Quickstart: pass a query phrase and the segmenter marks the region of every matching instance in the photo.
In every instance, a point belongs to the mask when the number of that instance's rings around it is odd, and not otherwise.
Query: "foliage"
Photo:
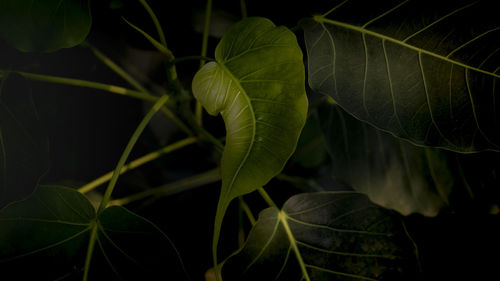
[[[498,222],[500,199],[498,176],[500,139],[496,82],[500,78],[499,17],[491,1],[418,1],[402,0],[366,1],[356,0],[332,1],[321,16],[300,8],[291,29],[263,17],[247,17],[246,1],[240,1],[241,21],[236,11],[224,16],[207,0],[203,21],[194,20],[195,30],[200,29],[201,52],[192,51],[190,39],[176,41],[172,25],[166,11],[145,1],[5,1],[0,1],[0,46],[6,46],[0,55],[0,273],[3,280],[201,280],[200,269],[209,280],[419,280],[441,275],[449,277],[446,266],[440,271],[431,265],[434,252],[453,262],[469,254],[456,257],[430,245],[437,244],[424,228],[437,219],[464,215]],[[90,138],[102,145],[117,128],[124,132],[106,151],[99,149],[84,154],[90,162],[80,164],[77,152],[65,158],[56,152],[73,139],[61,126],[78,106],[66,107],[57,91],[63,89],[65,96],[90,97],[89,108],[96,110],[107,99],[97,95],[102,91],[123,96],[111,97],[97,121],[83,121],[94,130],[112,114],[117,121]],[[60,171],[73,168],[76,173],[102,163],[105,170],[115,169],[99,178],[101,170],[82,177],[59,176]],[[69,56],[82,56],[81,65],[64,66],[61,74],[49,68]],[[118,30],[127,30],[116,37],[99,23],[104,13]],[[75,76],[66,71],[80,67],[85,75]],[[138,69],[152,60],[152,71]],[[211,189],[211,184],[221,180],[220,189]],[[135,15],[143,13],[150,26]],[[500,231],[494,227],[486,231],[492,235]],[[102,65],[109,77],[99,75]],[[257,207],[261,210],[257,220],[253,217]],[[56,132],[65,136],[59,143]],[[499,245],[493,237],[486,242]],[[182,38],[192,33],[180,31]],[[119,102],[131,97],[129,104]]]

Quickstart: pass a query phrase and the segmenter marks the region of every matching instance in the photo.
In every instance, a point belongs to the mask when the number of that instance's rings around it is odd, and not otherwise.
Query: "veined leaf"
[[[67,48],[75,46],[81,43],[89,33],[91,24],[91,18],[89,4],[89,0],[2,0],[0,3],[0,36],[21,51],[53,51],[62,48]]]
[[[461,152],[471,152],[500,149],[499,103],[497,99],[500,64],[500,20],[494,1],[367,1],[345,0],[325,15],[304,22],[305,36],[308,56],[309,84],[316,91],[329,95],[349,113],[382,129],[418,144],[440,147]]]
[[[318,108],[318,115],[326,141],[328,150],[333,160],[331,164],[331,175],[336,182],[353,188],[357,191],[366,194],[374,202],[382,206],[396,210],[405,215],[413,213],[420,213],[427,216],[434,216],[444,207],[450,207],[456,210],[465,207],[470,211],[472,199],[494,192],[498,185],[496,175],[500,170],[500,154],[495,152],[488,152],[466,155],[435,148],[416,146],[404,140],[399,139],[388,133],[381,131],[366,123],[358,120],[346,113],[337,105],[326,104]],[[490,200],[479,200],[493,205],[495,199]],[[487,209],[488,205],[479,207]]]
[[[243,248],[224,262],[222,272],[223,280],[342,280],[408,280],[403,277],[414,276],[418,267],[414,248],[398,215],[386,209],[379,207],[372,203],[362,194],[351,192],[319,192],[301,194],[291,197],[284,205],[281,211],[275,208],[269,208],[261,212],[259,219],[251,231]]]
[[[95,209],[86,197],[72,188],[39,186],[32,195],[24,200],[13,203],[0,210],[0,271],[6,276],[15,276],[17,280],[55,280],[63,276],[78,276],[83,268],[91,231],[96,230],[96,246],[90,267],[91,273],[90,280],[136,280],[144,278],[151,280],[155,279],[182,278],[182,266],[179,262],[178,256],[169,239],[152,223],[120,207],[109,207],[97,219]],[[170,265],[166,271],[165,265]]]
[[[238,196],[251,192],[264,185],[273,177],[279,173],[293,152],[306,119],[307,107],[307,99],[304,86],[304,69],[301,50],[293,33],[284,27],[277,27],[265,18],[247,18],[233,26],[221,40],[216,49],[215,54],[216,61],[208,63],[194,76],[192,87],[195,97],[199,100],[209,113],[213,115],[221,113],[226,125],[226,143],[221,162],[222,186],[215,226],[215,249],[223,216],[231,200]]]
[[[31,90],[27,81],[19,75],[15,74],[9,74],[1,78],[0,85],[0,208],[10,202],[26,197],[33,191],[40,178],[48,169],[49,150],[47,138],[37,114],[37,110],[31,94]]]

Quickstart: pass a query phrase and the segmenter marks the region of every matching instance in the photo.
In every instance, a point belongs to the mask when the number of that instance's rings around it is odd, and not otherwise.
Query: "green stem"
[[[244,200],[243,197],[240,196],[239,198],[239,202],[242,209],[244,211],[252,226],[254,226],[256,222],[256,220],[248,205]]]
[[[168,49],[164,33],[160,23],[154,12],[145,0],[139,0],[143,6],[150,16],[155,26],[162,45],[168,50]],[[169,83],[169,87],[176,93],[174,94],[180,93],[181,85],[178,79],[176,70],[175,65],[170,64],[166,64],[167,72],[167,80]],[[171,56],[167,59],[170,61],[174,59],[174,55],[170,52]]]
[[[102,90],[113,93],[127,96],[143,100],[152,102],[156,102],[159,98],[151,95],[148,93],[129,89],[119,86],[84,80],[62,77],[47,75],[38,74],[18,71],[14,71],[28,79],[46,82],[53,83],[63,84],[82,87],[97,89]],[[5,75],[4,71],[0,71],[0,76]]]
[[[205,17],[202,43],[201,56],[205,57],[207,55],[208,43],[209,34],[212,10],[212,0],[207,0],[207,2],[205,12]],[[197,101],[195,110],[195,114],[197,122],[201,127],[203,123],[203,111],[201,103]],[[206,61],[202,59],[201,61],[200,59],[200,68],[204,66],[205,62]]]
[[[167,48],[167,46],[165,36],[163,30],[159,21],[154,12],[145,0],[139,0],[139,1],[143,6],[150,16],[156,28],[160,41],[165,48]]]
[[[245,19],[247,16],[247,10],[245,0],[240,0],[240,7],[241,11],[242,19]]]
[[[221,180],[220,169],[218,168],[207,171],[204,173],[196,175],[186,178],[155,188],[138,193],[134,194],[130,196],[119,199],[114,200],[109,202],[110,205],[118,205],[122,206],[151,196],[166,196],[176,194],[182,192],[201,186]]]
[[[273,207],[279,209],[277,206],[266,191],[265,191],[263,187],[260,187],[258,190],[259,193],[266,203],[271,207]]]
[[[107,66],[126,81],[132,86],[138,90],[142,92],[149,93],[149,91],[143,87],[140,83],[131,76],[123,69],[119,66],[103,53],[89,43],[88,42],[84,42],[80,45],[90,48],[90,49],[99,60],[100,60]]]
[[[194,137],[190,137],[164,147],[163,148],[145,155],[130,162],[122,167],[120,171],[120,176],[126,172],[141,166],[154,160],[168,153],[179,149],[183,147],[198,142],[199,138]],[[81,193],[85,193],[89,192],[94,189],[107,182],[111,179],[113,175],[113,170],[87,184],[77,190]]]
[[[203,33],[201,56],[206,56],[207,54],[208,42],[210,27],[211,22],[212,6],[212,0],[207,0],[207,2],[205,12],[205,17]],[[205,60],[201,60],[200,63],[200,68],[204,66],[205,62]]]
[[[96,221],[91,222],[93,223],[91,233],[89,240],[85,262],[84,268],[84,272],[83,281],[87,281],[88,279],[89,270],[93,252],[94,249],[97,236],[98,222]]]
[[[109,201],[114,188],[118,179],[120,172],[139,137],[147,125],[154,115],[168,100],[168,96],[163,96],[156,102],[143,119],[138,126],[134,132],[127,145],[114,171],[112,178],[111,178],[97,212],[98,216],[102,213],[106,207]]]
[[[126,23],[144,36],[157,50],[165,55],[169,61],[173,61],[174,57],[173,53],[163,44],[154,39],[154,38],[144,31],[124,18],[123,16],[122,18]]]
[[[138,82],[132,77],[127,73],[119,66],[96,48],[92,46],[88,43],[84,42],[82,45],[90,48],[96,56],[99,59],[112,70],[130,84],[140,91],[149,94],[150,96],[154,96]],[[166,107],[161,111],[174,122],[178,127],[189,135],[193,135],[190,129]],[[174,82],[171,84],[176,91],[180,91],[180,86],[179,82],[175,77],[175,81],[169,80]],[[175,66],[170,68],[176,77]]]
[[[176,58],[172,61],[169,63],[176,64],[177,64],[181,62],[192,60],[201,60],[210,61],[214,61],[215,59],[210,57],[204,56],[183,56],[185,57]]]

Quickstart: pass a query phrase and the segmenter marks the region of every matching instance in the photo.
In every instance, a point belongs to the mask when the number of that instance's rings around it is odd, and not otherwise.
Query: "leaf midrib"
[[[251,117],[252,133],[250,143],[244,157],[233,176],[229,185],[228,186],[228,190],[224,196],[225,202],[229,196],[232,187],[235,181],[238,176],[241,169],[246,162],[249,156],[254,144],[256,131],[256,122],[255,115],[252,104],[250,98],[244,88],[242,87],[240,82],[221,61],[217,60],[218,66],[223,70],[225,74],[229,76],[239,89],[248,104],[248,107],[251,113]]]
[[[325,18],[321,16],[314,16],[313,20],[319,23],[326,23],[334,25],[351,30],[359,32],[359,33],[368,35],[379,38],[415,51],[419,53],[423,53],[436,58],[467,69],[476,71],[493,77],[500,78],[500,74],[498,74],[484,70],[453,60],[441,55],[435,53],[409,44],[403,41],[395,39],[391,37],[369,30],[365,28],[346,23],[333,20]]]

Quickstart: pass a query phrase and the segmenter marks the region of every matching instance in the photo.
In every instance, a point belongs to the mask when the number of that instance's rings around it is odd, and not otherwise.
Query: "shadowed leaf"
[[[300,194],[292,197],[286,202],[281,210],[270,208],[262,211],[243,248],[224,262],[222,270],[224,280],[343,280],[407,280],[414,277],[418,267],[413,246],[398,215],[372,203],[362,194],[351,192],[319,192]]]
[[[183,266],[175,249],[165,234],[150,222],[121,207],[111,207],[106,209],[98,219],[94,208],[85,196],[70,188],[39,186],[31,196],[24,200],[10,204],[0,211],[0,271],[6,276],[16,276],[16,280],[55,280],[62,276],[79,276],[84,265],[90,234],[93,228],[97,228],[96,244],[90,268],[90,280],[137,280],[143,278],[148,280],[173,278],[184,279]]]
[[[54,51],[61,48],[67,48],[75,46],[81,43],[86,37],[90,30],[91,22],[91,18],[89,4],[89,0],[2,0],[0,3],[0,36],[21,51]]]
[[[308,56],[309,84],[315,91],[329,95],[345,110],[358,118],[417,144],[439,147],[462,152],[471,152],[500,149],[500,121],[497,83],[500,77],[500,21],[493,1],[390,1],[361,1],[353,0],[342,2],[324,16],[318,16],[304,22],[305,38]]]

